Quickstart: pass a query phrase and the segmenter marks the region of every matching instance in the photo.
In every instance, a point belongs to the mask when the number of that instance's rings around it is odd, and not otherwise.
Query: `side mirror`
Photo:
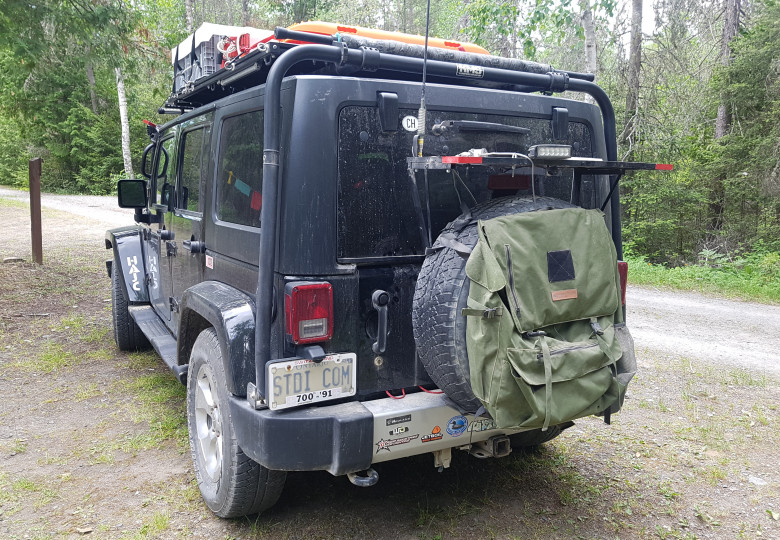
[[[145,180],[139,179],[124,179],[118,181],[118,204],[120,208],[133,208],[138,209],[145,208],[148,202],[147,195],[147,184]]]
[[[151,180],[151,171],[149,168],[149,157],[150,153],[155,147],[154,143],[150,143],[143,151],[142,159],[141,172],[144,177]]]

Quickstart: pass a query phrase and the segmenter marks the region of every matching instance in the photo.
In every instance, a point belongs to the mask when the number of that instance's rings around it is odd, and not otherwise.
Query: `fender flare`
[[[246,396],[247,383],[252,381],[255,373],[255,307],[253,299],[248,295],[235,288],[216,281],[205,281],[192,286],[184,292],[180,305],[180,317],[178,329],[177,361],[180,366],[188,363],[192,345],[200,332],[209,326],[214,328],[219,338],[228,390],[234,395],[241,397]]]
[[[105,238],[105,248],[113,250],[113,259],[111,263],[111,270],[118,260],[122,271],[118,274],[126,300],[131,304],[140,304],[149,303],[150,299],[146,281],[146,272],[139,226],[135,225],[107,230]]]

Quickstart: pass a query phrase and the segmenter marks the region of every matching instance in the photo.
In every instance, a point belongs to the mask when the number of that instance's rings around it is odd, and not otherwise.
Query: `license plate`
[[[306,405],[313,403],[331,400],[354,395],[356,391],[356,354],[352,353],[327,355],[320,363],[304,359],[277,362],[269,365],[267,374],[270,388],[269,408],[276,410]]]

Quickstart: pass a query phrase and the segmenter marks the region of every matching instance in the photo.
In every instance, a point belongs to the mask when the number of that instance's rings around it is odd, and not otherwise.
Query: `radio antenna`
[[[426,106],[425,95],[427,71],[427,60],[430,19],[430,0],[427,0],[425,38],[422,77],[421,99],[418,114],[417,145],[417,156],[422,158],[423,154],[424,139],[426,122]]]

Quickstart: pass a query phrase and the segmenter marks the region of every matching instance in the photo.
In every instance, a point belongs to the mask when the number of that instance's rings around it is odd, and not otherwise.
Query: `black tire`
[[[131,351],[144,350],[151,347],[147,339],[131,316],[128,309],[129,305],[122,288],[123,284],[118,275],[121,268],[120,263],[115,259],[113,264],[111,273],[112,291],[112,308],[113,332],[115,341],[119,349],[123,351]]]
[[[193,346],[188,369],[187,388],[187,412],[190,446],[197,482],[205,503],[218,517],[229,518],[259,513],[274,505],[282,492],[287,474],[282,471],[271,471],[252,460],[241,450],[236,439],[228,404],[228,394],[219,338],[213,328],[208,328],[200,333]]]
[[[414,297],[412,319],[415,341],[419,357],[430,377],[453,401],[468,412],[475,412],[482,405],[472,392],[466,348],[466,318],[461,315],[461,309],[465,307],[468,296],[469,282],[465,273],[466,259],[450,248],[444,248],[427,257],[419,274]],[[535,202],[531,197],[506,197],[489,201],[471,209],[472,220],[459,231],[455,230],[463,220],[463,216],[448,224],[441,234],[454,234],[459,242],[469,247],[475,246],[478,239],[476,220],[546,209],[571,208],[571,204],[560,200],[546,197],[537,197]],[[433,247],[441,246],[438,238]]]
[[[509,436],[511,447],[516,450],[527,449],[532,449],[557,437],[566,429],[574,425],[572,421],[559,425],[551,426],[545,431],[538,429],[514,434]]]

